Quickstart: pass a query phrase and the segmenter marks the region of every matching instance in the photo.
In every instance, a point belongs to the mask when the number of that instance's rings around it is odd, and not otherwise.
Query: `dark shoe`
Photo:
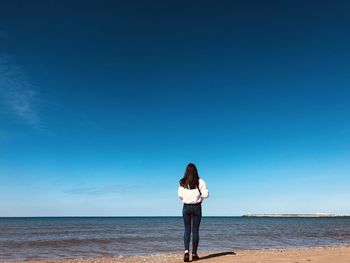
[[[184,262],[190,262],[189,259],[189,253],[185,253],[184,256]]]
[[[198,255],[196,254],[192,254],[192,261],[195,261],[200,259]]]

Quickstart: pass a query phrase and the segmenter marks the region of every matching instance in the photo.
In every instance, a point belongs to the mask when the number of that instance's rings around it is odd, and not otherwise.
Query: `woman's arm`
[[[202,179],[200,179],[199,187],[200,189],[202,199],[208,198],[209,196],[209,192],[206,186],[206,184],[204,180]]]
[[[183,188],[185,187],[179,186],[178,191],[178,195],[181,200],[183,200],[184,192],[185,189]]]

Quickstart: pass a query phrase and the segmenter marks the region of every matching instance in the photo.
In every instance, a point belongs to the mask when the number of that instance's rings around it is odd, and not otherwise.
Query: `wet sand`
[[[340,247],[310,248],[290,249],[273,249],[251,250],[226,251],[216,252],[206,252],[198,253],[201,258],[198,262],[209,263],[268,263],[301,263],[306,262],[329,263],[350,263],[350,246],[342,246]],[[26,263],[35,262],[46,263],[50,262],[55,263],[75,263],[79,262],[86,263],[110,263],[114,262],[121,263],[178,263],[182,262],[183,254],[180,252],[165,255],[118,257],[85,258],[81,258],[58,260],[35,260],[25,261]]]

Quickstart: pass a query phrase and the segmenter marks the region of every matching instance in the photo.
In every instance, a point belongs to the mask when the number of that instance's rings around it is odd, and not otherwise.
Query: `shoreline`
[[[312,262],[327,263],[331,262],[344,263],[348,263],[350,256],[350,244],[348,245],[318,247],[279,248],[253,249],[239,249],[228,251],[208,251],[198,252],[200,258],[200,262],[217,263],[246,263],[261,262],[272,263],[289,262],[293,263],[298,262]],[[183,262],[183,252],[164,253],[145,255],[102,257],[84,257],[53,259],[43,259],[11,260],[7,260],[3,262],[21,262],[32,263],[36,262],[43,263],[75,263],[79,262],[84,263],[110,263],[114,262],[119,263],[172,263],[178,263]]]

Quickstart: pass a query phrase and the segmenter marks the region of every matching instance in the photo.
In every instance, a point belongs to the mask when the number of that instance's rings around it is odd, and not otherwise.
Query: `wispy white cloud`
[[[5,114],[10,114],[15,116],[36,128],[40,128],[41,126],[40,120],[37,108],[39,97],[39,95],[35,88],[28,79],[23,69],[17,66],[12,56],[8,55],[0,55],[0,103],[2,110]]]

